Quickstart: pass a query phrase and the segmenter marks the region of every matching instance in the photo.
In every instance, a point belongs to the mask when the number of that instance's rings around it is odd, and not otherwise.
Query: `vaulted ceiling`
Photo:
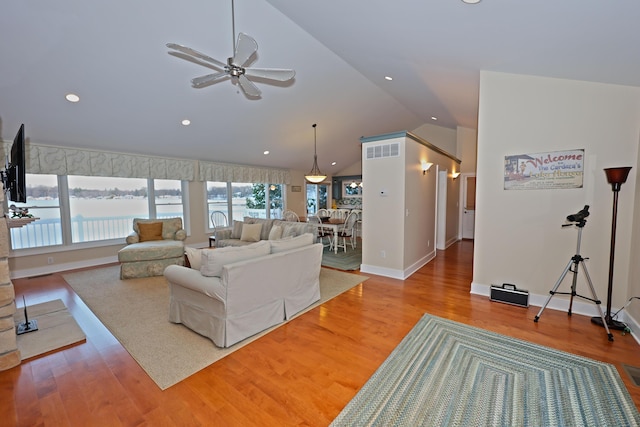
[[[426,123],[447,127],[477,127],[480,70],[487,70],[634,86],[640,86],[640,29],[640,1],[535,0],[483,0],[474,6],[458,0],[409,1],[349,0],[235,0],[235,30],[255,37],[259,47],[254,67],[295,68],[295,80],[279,84],[257,81],[262,97],[250,100],[229,79],[201,89],[191,88],[191,78],[211,73],[212,69],[169,55],[166,42],[181,43],[222,61],[233,54],[231,0],[152,0],[93,2],[75,0],[7,2],[0,10],[0,136],[11,141],[21,123],[25,123],[27,136],[34,143],[308,170],[313,160],[313,123],[317,123],[318,159],[322,172],[333,174],[359,160],[359,137],[417,128]],[[81,102],[71,103],[64,99],[67,93],[78,94]],[[181,124],[183,119],[191,120],[189,127]]]

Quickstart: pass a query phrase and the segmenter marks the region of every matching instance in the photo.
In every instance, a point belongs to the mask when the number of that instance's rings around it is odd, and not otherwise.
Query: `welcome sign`
[[[584,148],[574,150],[505,156],[504,169],[504,190],[543,189],[555,189],[582,188],[583,184],[584,162]]]

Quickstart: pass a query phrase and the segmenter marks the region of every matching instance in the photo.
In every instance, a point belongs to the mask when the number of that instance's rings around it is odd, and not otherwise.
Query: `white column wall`
[[[491,284],[513,283],[532,292],[531,304],[541,305],[566,265],[575,253],[578,231],[573,227],[561,228],[567,215],[577,212],[586,204],[591,205],[591,214],[583,231],[581,254],[588,258],[587,266],[598,296],[606,304],[613,191],[602,170],[607,167],[632,166],[631,174],[619,193],[618,226],[615,265],[613,307],[621,307],[628,297],[630,262],[638,263],[631,255],[631,241],[638,166],[638,144],[640,132],[640,88],[482,71],[480,88],[477,169],[477,194],[476,227],[472,292],[486,294]],[[584,188],[555,190],[503,190],[504,157],[508,155],[543,152],[570,149],[585,149]],[[588,302],[574,307],[574,313],[596,314],[594,305]],[[582,270],[579,276],[577,293],[590,296]],[[557,295],[550,306],[565,310],[569,305]],[[570,283],[568,278],[561,288],[569,291]]]

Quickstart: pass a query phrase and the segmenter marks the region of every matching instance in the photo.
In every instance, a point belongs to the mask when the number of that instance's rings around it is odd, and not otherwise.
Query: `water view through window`
[[[109,240],[123,238],[132,232],[132,219],[138,217],[145,218],[152,217],[163,218],[179,216],[183,217],[181,182],[177,180],[156,180],[76,176],[34,175],[28,174],[27,179],[27,203],[9,203],[21,207],[28,207],[31,214],[41,219],[21,228],[11,229],[12,250],[66,244]],[[150,192],[153,196],[151,204],[149,198]],[[69,215],[62,215],[67,210]]]

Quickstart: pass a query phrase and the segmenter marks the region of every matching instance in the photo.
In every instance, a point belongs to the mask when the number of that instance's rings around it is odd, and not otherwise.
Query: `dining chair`
[[[291,210],[286,210],[283,214],[283,220],[293,222],[300,222],[299,216],[293,211]]]
[[[322,208],[320,210],[319,208],[316,214],[319,217],[330,217],[330,213],[328,209]]]
[[[352,249],[355,249],[355,225],[358,218],[358,214],[350,212],[347,217],[344,223],[340,228],[334,240],[337,247],[342,248],[346,253],[347,247],[347,237],[351,245]],[[340,239],[342,239],[342,244],[340,244]]]
[[[210,216],[211,220],[212,227],[214,231],[214,233],[216,228],[227,227],[228,223],[226,214],[222,211],[216,210],[218,211],[213,211]]]
[[[326,229],[321,226],[322,222],[319,216],[315,215],[308,216],[308,222],[316,225],[317,229],[316,233],[316,237],[319,242],[323,244],[323,247],[327,247],[332,248],[333,235],[331,231]],[[324,240],[326,238],[328,238],[328,242],[326,244]]]

